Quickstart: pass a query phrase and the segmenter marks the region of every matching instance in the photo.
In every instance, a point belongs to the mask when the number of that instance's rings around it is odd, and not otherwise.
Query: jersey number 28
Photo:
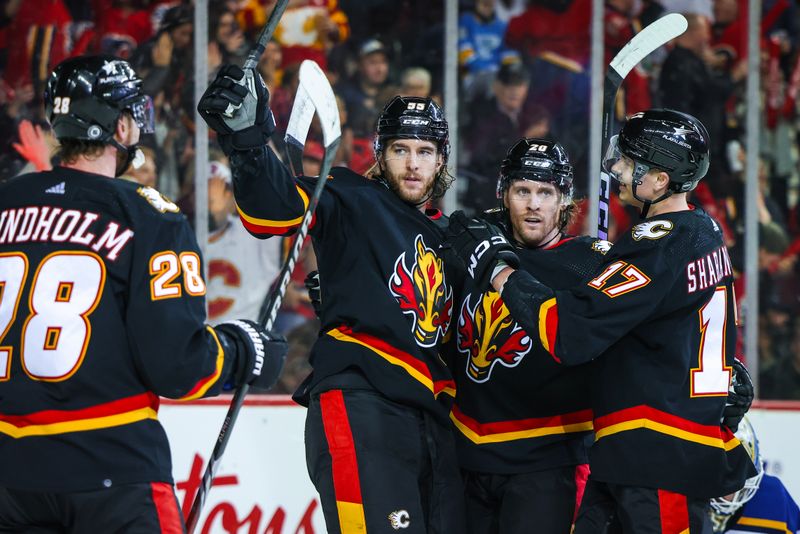
[[[91,334],[91,325],[88,318],[100,301],[106,279],[105,264],[95,253],[61,251],[47,256],[40,262],[32,281],[28,301],[28,314],[22,326],[19,348],[22,367],[27,375],[36,380],[56,382],[66,380],[75,373],[82,363]],[[3,340],[17,317],[23,286],[27,277],[29,265],[27,257],[20,253],[0,253],[0,382],[9,380],[14,346],[3,346]]]

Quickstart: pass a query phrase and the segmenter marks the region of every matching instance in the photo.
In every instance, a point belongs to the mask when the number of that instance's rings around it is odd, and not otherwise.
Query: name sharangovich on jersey
[[[101,214],[88,211],[45,206],[30,206],[3,210],[0,214],[0,245],[4,244],[34,242],[72,243],[86,246],[104,255],[109,261],[115,261],[124,247],[128,244],[134,235],[133,231],[112,221],[105,223],[95,224]]]
[[[731,262],[726,246],[723,246],[711,252],[704,257],[688,263],[686,267],[687,281],[687,292],[690,294],[707,288],[715,285],[726,276],[732,276],[733,270]]]

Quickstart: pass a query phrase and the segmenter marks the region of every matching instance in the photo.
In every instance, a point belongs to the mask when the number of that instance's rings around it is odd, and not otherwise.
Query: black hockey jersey
[[[455,342],[448,344],[448,350],[456,354],[451,360],[458,392],[450,416],[457,430],[456,437],[460,463],[463,468],[482,473],[514,474],[588,462],[583,438],[592,430],[592,414],[589,397],[592,363],[571,367],[559,365],[511,317],[501,297],[493,290],[484,293],[476,292],[475,287],[465,287],[456,316]],[[516,249],[522,268],[552,288],[568,288],[591,276],[604,259],[611,243],[588,237],[568,237],[545,249]],[[463,279],[472,286],[472,278],[467,276]]]
[[[160,396],[186,400],[218,393],[229,366],[214,332],[205,326],[205,289],[201,260],[193,232],[177,207],[154,189],[123,181],[60,167],[52,171],[20,176],[0,186],[0,485],[13,488],[58,491],[88,490],[135,482],[172,481],[170,451],[166,436],[157,417]]]
[[[453,380],[439,354],[439,345],[447,333],[452,320],[453,292],[438,251],[444,233],[439,212],[424,213],[402,201],[382,183],[368,179],[345,168],[333,168],[317,207],[310,232],[317,257],[322,289],[321,310],[322,333],[311,352],[313,373],[295,397],[302,403],[306,403],[305,394],[321,380],[352,367],[360,370],[374,388],[390,399],[430,410],[446,422],[448,407],[438,399],[441,393],[453,394]],[[299,227],[317,178],[301,177],[296,180],[270,149],[233,153],[232,160],[235,194],[241,219],[246,228],[257,237],[291,233]]]
[[[703,499],[728,494],[742,487],[744,480],[756,473],[747,453],[730,431],[720,423],[728,391],[736,341],[732,267],[718,226],[703,210],[695,209],[658,215],[632,227],[610,250],[600,274],[573,290],[556,290],[551,298],[527,282],[523,273],[513,273],[503,291],[540,295],[531,299],[540,303],[536,320],[540,341],[556,360],[568,364],[580,364],[599,356],[592,392],[594,417],[595,442],[589,453],[593,477],[602,482],[660,488]],[[505,300],[516,318],[520,312],[519,303],[509,296]]]

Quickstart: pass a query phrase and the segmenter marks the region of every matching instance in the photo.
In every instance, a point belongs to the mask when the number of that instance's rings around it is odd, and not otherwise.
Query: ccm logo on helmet
[[[404,126],[426,126],[430,123],[430,119],[416,118],[403,118],[400,123]]]
[[[543,160],[523,160],[523,166],[530,166],[544,168],[548,168],[552,167],[553,163],[551,161]]]

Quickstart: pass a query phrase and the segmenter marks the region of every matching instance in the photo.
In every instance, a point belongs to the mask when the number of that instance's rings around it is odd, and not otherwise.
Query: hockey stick
[[[265,49],[267,42],[271,39],[283,13],[288,5],[289,0],[277,0],[276,4],[260,34],[256,44],[250,52],[242,68],[244,75],[237,83],[247,88],[250,94],[245,101],[235,105],[230,102],[223,115],[233,120],[237,110],[244,106],[248,109],[248,113],[239,116],[245,117],[252,116],[252,112],[257,103],[257,99],[252,97],[257,94],[256,89],[256,76],[255,69],[261,56]],[[262,80],[258,81],[263,84]]]
[[[611,61],[605,77],[603,99],[602,136],[603,144],[601,155],[604,159],[611,136],[614,107],[618,91],[622,83],[631,70],[645,57],[684,32],[688,26],[686,18],[679,14],[669,14],[657,20],[643,29],[630,40]],[[598,200],[598,238],[603,239],[608,239],[610,177],[602,168],[601,160],[601,175],[600,194]]]
[[[276,4],[259,36],[256,44],[249,54],[242,69],[246,71],[256,67],[261,56],[265,49],[266,45],[272,37],[279,21],[283,14],[290,0],[277,0]]]
[[[338,107],[331,87],[324,73],[315,62],[307,60],[301,64],[299,75],[299,85],[292,110],[287,133],[287,142],[298,144],[302,147],[315,112],[319,116],[322,127],[325,149],[321,171],[301,224],[292,250],[286,259],[279,275],[279,283],[273,290],[259,322],[267,329],[271,329],[290,280],[290,276],[298,257],[317,206],[340,141],[341,133]],[[234,425],[249,389],[248,384],[243,384],[236,391],[222,426],[187,519],[187,533],[192,534],[199,520],[199,516],[211,486]]]

